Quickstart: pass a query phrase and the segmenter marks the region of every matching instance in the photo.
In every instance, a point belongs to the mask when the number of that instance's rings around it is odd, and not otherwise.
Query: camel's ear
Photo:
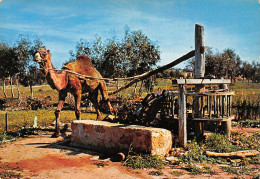
[[[47,51],[48,55],[50,52],[49,48]]]

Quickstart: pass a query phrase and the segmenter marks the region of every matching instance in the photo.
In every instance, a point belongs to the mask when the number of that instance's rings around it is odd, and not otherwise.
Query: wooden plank
[[[231,80],[229,79],[176,79],[178,80],[173,80],[173,83],[176,84],[183,84],[181,85],[186,84],[230,84],[231,82]]]
[[[186,112],[186,103],[185,86],[183,85],[179,85],[179,96],[178,98],[179,108],[180,106],[179,111],[179,142],[181,146],[185,146],[187,142],[187,129]]]
[[[199,121],[214,121],[218,122],[227,121],[233,120],[235,117],[233,114],[232,116],[220,118],[210,118],[212,119],[206,118],[196,118],[190,120]]]
[[[214,92],[216,93],[212,92],[199,93],[193,92],[187,92],[186,95],[191,96],[195,96],[193,97],[200,96],[224,96],[229,95],[233,95],[236,93],[234,91],[230,91],[228,92]]]

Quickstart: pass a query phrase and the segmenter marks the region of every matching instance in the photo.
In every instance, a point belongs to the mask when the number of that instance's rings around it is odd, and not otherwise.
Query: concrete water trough
[[[130,150],[138,152],[143,152],[148,153],[152,155],[163,156],[169,152],[172,147],[172,136],[171,132],[165,129],[148,127],[141,126],[135,125],[129,125],[114,123],[107,122],[103,121],[83,120],[74,120],[71,126],[72,130],[71,143],[72,146],[80,147],[97,150],[103,152],[120,152],[124,151],[126,152]]]

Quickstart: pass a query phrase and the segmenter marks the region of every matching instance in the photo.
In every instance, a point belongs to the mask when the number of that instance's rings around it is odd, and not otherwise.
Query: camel
[[[69,73],[65,71],[57,72],[53,66],[51,61],[50,50],[42,48],[36,52],[35,56],[35,60],[40,66],[43,73],[52,89],[56,89],[59,93],[59,100],[58,105],[55,112],[56,122],[55,131],[52,137],[56,137],[60,136],[60,113],[62,109],[68,92],[74,96],[75,102],[75,113],[77,120],[80,120],[81,113],[80,106],[82,94],[88,93],[88,98],[93,104],[96,110],[97,116],[97,120],[100,120],[101,116],[101,113],[99,109],[98,102],[98,91],[100,90],[103,99],[106,103],[111,113],[114,114],[114,111],[111,105],[109,100],[107,91],[106,84],[103,80],[98,80],[94,79],[90,80],[81,80],[74,74]],[[97,71],[93,65],[91,59],[87,56],[81,55],[77,57],[77,61],[68,64],[63,68],[88,76],[96,78],[102,78],[101,74]]]

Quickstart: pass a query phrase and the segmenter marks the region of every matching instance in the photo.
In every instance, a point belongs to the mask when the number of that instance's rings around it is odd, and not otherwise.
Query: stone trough
[[[71,126],[72,130],[71,143],[72,146],[81,147],[89,149],[92,149],[104,152],[126,152],[130,150],[138,152],[143,152],[148,153],[152,155],[163,156],[167,154],[172,147],[172,137],[171,132],[165,129],[148,127],[141,126],[135,125],[128,125],[115,123],[111,123],[103,121],[83,120],[74,120]]]

